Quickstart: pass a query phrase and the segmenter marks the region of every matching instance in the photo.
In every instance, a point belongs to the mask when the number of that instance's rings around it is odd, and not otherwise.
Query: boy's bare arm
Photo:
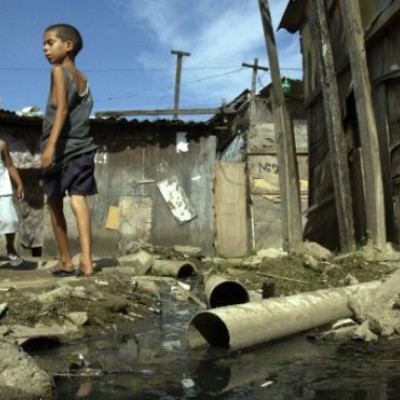
[[[41,160],[42,168],[47,168],[52,164],[57,142],[59,138],[67,116],[68,115],[67,92],[63,70],[61,66],[56,65],[52,69],[52,88],[51,88],[53,100],[56,106],[56,113],[47,144],[41,155]]]
[[[19,200],[23,200],[24,196],[24,190],[22,181],[19,173],[17,169],[14,165],[11,158],[9,151],[8,146],[6,142],[2,142],[0,146],[1,146],[1,151],[4,162],[7,168],[11,178],[15,184],[16,186],[16,193]]]

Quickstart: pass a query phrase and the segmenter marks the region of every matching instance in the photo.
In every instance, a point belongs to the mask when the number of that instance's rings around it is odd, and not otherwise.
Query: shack
[[[271,87],[267,86],[254,97],[247,89],[223,109],[230,111],[217,113],[208,122],[187,122],[175,119],[154,121],[118,118],[92,118],[91,123],[92,134],[98,147],[95,171],[99,194],[88,198],[92,216],[93,252],[98,256],[125,254],[134,251],[143,243],[168,247],[176,245],[201,247],[203,254],[230,257],[241,257],[252,251],[270,247],[282,248],[281,207],[276,144],[270,93]],[[27,200],[19,207],[21,219],[19,240],[23,250],[52,257],[57,256],[49,215],[45,210],[39,158],[39,143],[42,121],[40,116],[23,116],[2,110],[0,114],[0,134],[8,140],[12,157],[24,180]],[[295,131],[303,207],[306,208],[308,169],[307,130],[303,110],[302,82],[290,79],[290,89],[286,95]],[[64,208],[67,220],[72,251],[76,254],[79,250],[75,220],[66,198]]]
[[[254,95],[247,89],[227,106],[237,111],[228,122],[229,129],[220,136],[216,178],[217,214],[216,212],[217,223],[216,240],[218,252],[222,254],[231,254],[242,255],[247,251],[256,251],[268,247],[282,248],[282,240],[281,201],[278,170],[279,167],[271,98],[271,83]],[[301,81],[283,78],[281,83],[286,84],[285,96],[293,126],[296,143],[296,155],[299,172],[302,208],[307,208],[308,176],[308,144],[307,125],[304,110],[303,85]],[[225,207],[228,213],[226,216],[217,210],[222,201],[231,203],[235,199],[236,207],[232,203],[231,213],[235,213],[236,220],[227,224],[222,221],[229,219],[229,208]],[[219,194],[221,185],[225,196]],[[233,237],[235,233],[241,237]]]
[[[385,229],[388,241],[399,244],[400,209],[399,204],[400,185],[399,110],[397,104],[399,95],[400,61],[397,48],[400,37],[400,2],[391,0],[358,0],[364,36],[368,72],[379,148],[378,157],[382,173],[377,179],[382,179],[383,187]],[[318,44],[311,25],[313,2],[305,0],[289,1],[279,27],[294,33],[299,32],[304,70],[304,91],[309,139],[309,189],[307,219],[304,235],[306,239],[315,241],[333,250],[339,250],[340,246],[337,209],[335,202],[331,162],[332,152],[329,148],[323,100],[323,92],[320,82],[317,52]],[[366,180],[373,175],[375,171],[366,171],[363,167],[363,153],[365,149],[361,144],[362,134],[357,106],[361,100],[356,97],[354,86],[355,72],[351,70],[349,36],[354,33],[346,27],[342,7],[344,3],[340,1],[329,0],[324,2],[332,48],[341,114],[341,121],[344,131],[351,188],[351,198],[354,217],[354,226],[356,242],[360,244],[367,243],[370,237],[367,224],[367,215],[371,212],[366,205]]]
[[[90,197],[89,202],[92,214],[93,252],[98,256],[123,254],[134,250],[137,245],[146,242],[161,246],[188,245],[200,247],[205,254],[214,254],[214,202],[213,185],[217,142],[213,127],[206,123],[161,120],[153,121],[92,119],[91,124],[92,133],[99,149],[96,156],[96,176],[99,194]],[[23,178],[26,191],[26,199],[20,210],[22,223],[19,238],[22,246],[33,253],[48,256],[57,256],[48,213],[44,211],[44,203],[39,165],[39,143],[42,121],[40,117],[21,116],[2,110],[0,114],[0,134],[8,141],[12,157]],[[79,251],[76,228],[69,204],[64,204],[73,253]]]

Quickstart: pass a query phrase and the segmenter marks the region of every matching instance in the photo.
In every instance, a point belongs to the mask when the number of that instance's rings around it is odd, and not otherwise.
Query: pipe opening
[[[189,346],[193,348],[198,347],[203,347],[207,344],[218,348],[229,349],[230,336],[227,328],[224,322],[216,315],[206,312],[202,312],[193,317],[193,318],[189,324],[187,334]]]
[[[192,276],[196,272],[194,266],[190,263],[185,263],[187,264],[182,264],[179,269],[177,274],[177,278],[184,278]]]
[[[210,296],[209,302],[210,308],[213,308],[225,306],[245,303],[249,302],[249,295],[247,291],[240,283],[232,281],[225,281],[220,284],[214,288]]]

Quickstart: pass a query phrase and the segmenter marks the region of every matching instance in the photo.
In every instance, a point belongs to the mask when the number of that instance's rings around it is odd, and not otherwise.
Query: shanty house
[[[132,251],[143,242],[161,246],[186,245],[200,247],[204,254],[238,257],[263,248],[282,247],[281,208],[276,141],[270,97],[270,85],[255,96],[246,90],[227,106],[224,112],[217,113],[209,122],[186,122],[179,120],[164,120],[146,121],[96,118],[91,120],[91,130],[98,149],[95,160],[98,195],[88,197],[92,216],[93,252],[99,255],[122,254]],[[44,204],[39,157],[39,142],[41,131],[41,118],[0,111],[0,133],[8,140],[13,160],[20,171],[25,184],[26,200],[20,208],[21,222],[19,237],[22,246],[35,252],[42,249],[45,256],[57,256],[50,220]],[[303,112],[302,82],[291,81],[287,99],[295,131],[303,208],[307,205],[307,135]],[[65,210],[73,252],[79,251],[75,220],[67,203]]]
[[[216,247],[219,254],[227,254],[241,256],[248,252],[272,247],[279,248],[283,247],[282,232],[281,199],[278,170],[279,166],[271,97],[271,84],[255,95],[246,90],[227,106],[236,111],[229,120],[227,130],[220,135],[218,158],[216,169]],[[285,95],[289,113],[292,121],[296,145],[296,157],[298,165],[300,184],[301,205],[304,210],[307,205],[308,177],[308,161],[307,128],[303,104],[303,87],[302,82],[285,78],[283,82],[288,84]],[[218,210],[223,204],[224,210]]]
[[[349,29],[342,9],[345,1],[326,0],[324,3],[334,62],[334,69],[337,85],[346,155],[348,163],[356,243],[365,243],[369,238],[371,233],[368,226],[368,216],[372,211],[367,205],[366,199],[370,194],[365,183],[368,179],[382,180],[383,194],[377,193],[377,197],[383,195],[385,228],[388,241],[399,243],[400,146],[399,129],[400,113],[398,105],[400,74],[400,57],[398,47],[400,36],[400,0],[358,0],[366,57],[373,107],[372,112],[365,114],[363,118],[376,123],[378,146],[378,160],[382,173],[374,176],[375,171],[365,170],[363,157],[371,157],[361,139],[365,133],[359,110],[364,100],[355,91],[354,80],[360,78],[361,72],[355,70],[349,61],[354,54],[349,36],[355,34],[354,29]],[[320,62],[318,58],[318,43],[313,25],[314,2],[305,0],[289,1],[279,27],[293,33],[299,31],[303,57],[305,106],[307,117],[309,140],[309,194],[305,238],[317,242],[331,249],[341,248],[337,206],[335,202],[332,166],[333,150],[329,148],[328,132],[323,97],[323,87],[320,80]]]
[[[214,167],[216,155],[217,140],[212,127],[206,123],[161,120],[153,121],[93,119],[91,123],[92,134],[99,149],[96,156],[96,177],[99,194],[88,198],[92,215],[93,251],[96,255],[108,256],[131,251],[140,243],[147,242],[160,246],[189,245],[199,247],[206,254],[214,254]],[[41,118],[21,116],[0,110],[0,135],[8,141],[12,157],[22,176],[26,192],[26,200],[20,210],[22,223],[20,233],[21,244],[28,249],[43,249],[43,255],[56,256],[56,250],[48,213],[44,211],[44,204],[39,165],[39,140],[41,132]],[[70,207],[66,205],[65,210],[73,252],[79,251],[75,222]]]

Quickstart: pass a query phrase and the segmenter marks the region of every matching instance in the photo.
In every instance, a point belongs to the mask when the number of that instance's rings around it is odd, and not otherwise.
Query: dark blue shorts
[[[83,196],[97,194],[97,187],[94,175],[94,158],[96,151],[79,155],[72,159],[58,172],[56,172],[44,177],[43,182],[43,190],[48,198],[63,198],[67,192],[70,195],[85,195]]]

